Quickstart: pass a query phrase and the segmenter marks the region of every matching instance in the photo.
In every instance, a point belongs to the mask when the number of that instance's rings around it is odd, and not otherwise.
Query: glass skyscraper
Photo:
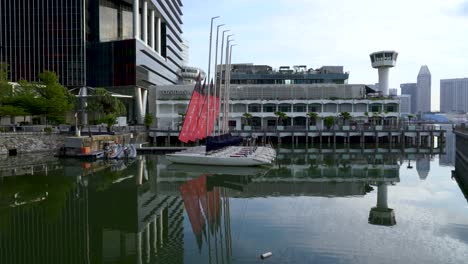
[[[447,113],[454,112],[468,112],[468,78],[461,78],[457,79],[444,79],[440,80],[440,110]]]
[[[62,84],[70,88],[87,86],[94,87],[102,87],[121,94],[133,95],[134,99],[129,106],[130,118],[140,123],[146,111],[147,95],[155,86],[162,85],[176,84],[179,78],[179,72],[182,65],[182,1],[178,0],[29,0],[12,0],[10,1],[0,1],[0,61],[8,64],[10,68],[9,78],[13,81],[25,80],[36,81],[38,73],[47,70],[57,72]]]

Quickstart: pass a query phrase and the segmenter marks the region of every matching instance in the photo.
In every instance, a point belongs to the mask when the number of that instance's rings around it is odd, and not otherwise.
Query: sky
[[[428,65],[432,75],[432,111],[439,110],[439,89],[440,79],[468,77],[468,0],[276,0],[184,0],[183,37],[188,40],[190,48],[189,64],[206,70],[208,66],[208,48],[211,16],[222,16],[215,20],[213,32],[213,44],[216,36],[216,24],[227,24],[220,29],[230,29],[237,45],[233,48],[232,63],[249,63],[270,65],[276,68],[280,66],[306,65],[310,68],[318,68],[324,65],[342,65],[346,71],[350,71],[349,84],[372,84],[378,82],[377,70],[370,67],[369,53],[382,50],[396,50],[399,54],[396,67],[390,70],[390,88],[399,88],[401,83],[415,82],[421,65]]]

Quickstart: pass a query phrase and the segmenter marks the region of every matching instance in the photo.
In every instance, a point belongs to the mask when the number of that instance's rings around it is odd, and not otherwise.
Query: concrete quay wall
[[[147,142],[148,137],[148,133],[132,133],[113,135],[97,135],[93,136],[71,137],[70,136],[56,133],[47,133],[8,133],[0,135],[0,155],[8,155],[14,154],[11,152],[16,152],[16,154],[21,154],[41,152],[54,152],[59,150],[69,138],[74,138],[79,139],[79,148],[84,147],[91,147],[92,150],[101,150],[104,142],[111,141],[115,141],[123,144],[134,143],[142,143]]]
[[[39,152],[44,152],[53,151],[59,149],[63,144],[66,136],[58,134],[38,133],[8,133],[0,136],[0,155],[8,155],[10,151],[16,150],[16,154],[21,154]]]

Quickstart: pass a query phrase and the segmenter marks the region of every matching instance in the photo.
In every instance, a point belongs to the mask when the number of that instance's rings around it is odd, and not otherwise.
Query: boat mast
[[[222,88],[223,76],[223,60],[224,40],[224,34],[231,30],[224,30],[222,33],[222,38],[221,53],[220,70],[220,74],[219,83],[220,81],[219,87],[220,85],[219,94],[219,111],[221,111],[223,103],[223,92],[221,88]],[[219,114],[218,117],[218,134],[221,134],[222,132],[223,127],[224,127],[221,121],[221,114]]]
[[[207,109],[206,128],[206,132],[205,136],[208,137],[209,126],[210,116],[210,95],[211,91],[210,82],[210,75],[211,63],[211,59],[212,39],[212,35],[213,23],[214,19],[220,18],[218,17],[220,16],[216,16],[211,18],[211,22],[209,40],[209,52],[208,71],[207,76],[208,84],[207,103]]]
[[[227,107],[229,107],[230,97],[230,92],[231,86],[230,82],[231,78],[231,67],[232,51],[232,47],[235,46],[236,46],[236,44],[232,44],[229,46],[229,50],[228,67],[229,71],[228,72],[226,97],[226,103]],[[228,116],[228,112],[226,109],[226,115],[225,128],[227,132],[229,128],[228,119],[229,121],[227,114]]]
[[[224,107],[223,116],[224,120],[223,125],[223,133],[226,133],[228,129],[227,130],[228,120],[228,114],[229,100],[228,95],[229,77],[230,73],[229,54],[229,50],[230,42],[234,40],[230,40],[230,37],[234,35],[232,34],[227,36],[226,53],[225,57],[226,57],[224,84],[224,95],[225,93],[224,100]]]
[[[218,90],[217,79],[218,66],[217,68],[218,46],[218,41],[219,31],[220,27],[224,26],[226,24],[221,24],[217,26],[216,43],[215,58],[214,63],[215,61],[214,68],[215,72],[214,73],[214,94],[213,111],[213,124],[215,127],[217,119],[216,114],[216,110],[217,106],[215,105],[216,101],[216,98],[219,97]],[[215,135],[216,134],[216,130],[214,129],[213,131]]]

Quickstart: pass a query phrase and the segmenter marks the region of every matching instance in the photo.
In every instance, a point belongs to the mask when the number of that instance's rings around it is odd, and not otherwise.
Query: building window
[[[282,104],[284,105],[279,105],[278,107],[278,111],[283,112],[291,112],[291,105],[290,105]]]
[[[370,108],[371,112],[381,112],[381,106],[379,105],[371,105]]]
[[[264,108],[264,112],[266,112],[271,113],[276,112],[276,105],[272,105],[271,104],[267,105],[264,105],[263,110]]]
[[[248,108],[248,112],[254,113],[259,112],[261,112],[261,108],[260,105],[252,104],[254,105],[249,105]]]
[[[293,109],[295,110],[292,112],[306,112],[306,105],[294,105]]]

